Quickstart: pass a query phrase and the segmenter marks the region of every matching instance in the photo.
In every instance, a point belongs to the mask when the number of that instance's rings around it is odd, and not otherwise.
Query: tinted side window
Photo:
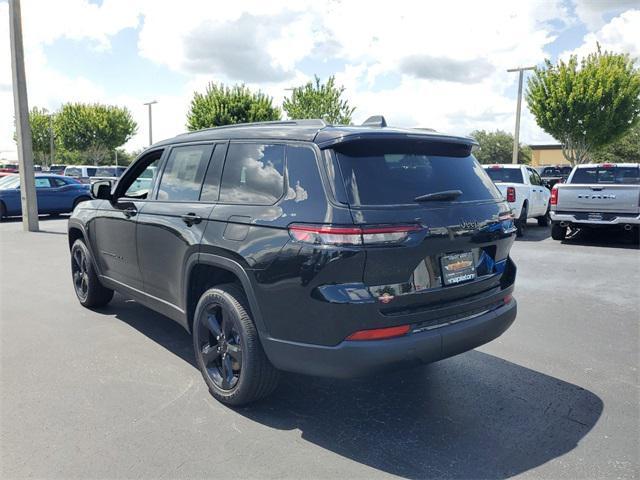
[[[52,178],[48,179],[51,181],[53,187],[61,187],[66,185],[67,183],[62,180],[58,178]]]
[[[214,202],[218,201],[219,195],[221,175],[227,146],[226,144],[216,144],[205,178],[200,198],[201,201],[208,202]]]
[[[527,169],[529,176],[530,183],[533,185],[540,185],[540,182],[538,181],[537,174],[531,169]]]
[[[211,155],[212,145],[195,145],[191,146],[176,147],[172,149],[161,177],[157,198],[158,200],[173,201],[197,201],[199,197],[205,172]]]
[[[299,212],[303,209],[307,221],[323,221],[327,207],[327,203],[318,167],[314,150],[308,147],[288,145],[286,151],[287,187],[285,197],[281,205],[285,213],[294,212]]]
[[[48,178],[40,178],[36,177],[35,180],[35,187],[38,188],[48,188],[51,186]]]
[[[231,143],[229,147],[224,168],[220,193],[220,201],[226,203],[232,203],[266,205],[272,205],[284,194],[284,146],[271,144],[252,144]]]

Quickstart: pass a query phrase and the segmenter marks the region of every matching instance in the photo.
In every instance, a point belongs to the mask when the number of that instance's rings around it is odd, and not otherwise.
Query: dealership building
[[[568,165],[570,164],[564,157],[562,153],[562,149],[560,144],[544,144],[542,145],[529,145],[532,151],[532,157],[531,164],[532,166],[553,165]]]

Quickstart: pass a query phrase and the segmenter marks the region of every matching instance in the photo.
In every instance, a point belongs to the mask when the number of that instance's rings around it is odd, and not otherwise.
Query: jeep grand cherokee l
[[[192,334],[197,363],[213,396],[226,404],[241,405],[265,396],[275,388],[279,370],[332,377],[351,377],[403,366],[431,362],[472,349],[501,335],[516,318],[516,303],[512,296],[516,269],[509,256],[515,233],[512,211],[471,153],[474,140],[423,131],[388,128],[330,126],[320,121],[289,121],[221,127],[185,134],[147,148],[112,189],[107,181],[92,185],[93,200],[78,205],[68,223],[73,282],[78,299],[86,307],[106,306],[116,290],[175,320]]]

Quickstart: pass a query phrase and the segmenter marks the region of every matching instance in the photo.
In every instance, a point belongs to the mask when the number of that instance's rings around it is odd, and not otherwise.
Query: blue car
[[[78,203],[90,199],[90,186],[79,182],[75,179],[59,175],[43,174],[36,174],[35,181],[38,209],[38,214],[57,214],[71,212]],[[19,175],[15,174],[0,178],[0,219],[10,216],[21,216],[20,182]]]

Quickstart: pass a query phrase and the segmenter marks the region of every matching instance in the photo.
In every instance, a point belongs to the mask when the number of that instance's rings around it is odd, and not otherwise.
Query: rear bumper
[[[512,299],[509,303],[477,316],[440,326],[431,330],[421,331],[396,338],[371,341],[344,341],[335,346],[324,346],[285,341],[269,338],[262,338],[263,346],[267,355],[276,368],[286,371],[325,377],[346,378],[362,376],[398,366],[434,362],[475,348],[496,338],[509,328],[515,319],[517,311],[517,302]]]
[[[579,218],[574,214],[562,213],[558,213],[554,211],[550,211],[551,221],[558,223],[564,223],[568,225],[572,224],[581,225],[579,224],[588,225],[624,225],[628,224],[635,225],[640,225],[640,215],[629,214],[629,216],[617,215],[608,219],[598,220],[586,218]]]

